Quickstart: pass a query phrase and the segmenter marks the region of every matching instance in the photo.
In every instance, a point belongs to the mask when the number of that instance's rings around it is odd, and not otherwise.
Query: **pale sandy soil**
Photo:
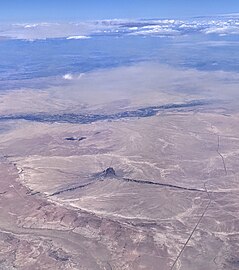
[[[233,270],[239,268],[239,213],[238,207],[239,185],[239,142],[238,115],[210,109],[208,112],[192,111],[161,113],[154,117],[79,125],[60,123],[51,124],[22,121],[1,122],[0,149],[1,156],[0,165],[1,172],[0,179],[0,269],[148,269],[214,270],[223,269]],[[116,176],[105,177],[103,171],[110,166],[114,168]],[[66,141],[66,136],[79,138],[83,136],[87,139],[80,141]]]

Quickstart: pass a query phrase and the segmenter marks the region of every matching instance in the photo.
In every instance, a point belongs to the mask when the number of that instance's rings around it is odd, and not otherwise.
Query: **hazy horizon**
[[[152,18],[186,18],[198,16],[215,16],[223,14],[239,12],[239,3],[235,0],[231,0],[229,5],[227,0],[212,0],[208,1],[204,0],[198,1],[180,0],[182,1],[172,0],[165,1],[163,0],[133,0],[129,1],[125,0],[118,1],[102,0],[104,1],[90,0],[86,1],[78,0],[53,0],[49,1],[45,0],[40,1],[18,0],[2,0],[0,6],[0,22],[20,22],[61,21],[75,21],[96,20],[120,18],[136,19],[143,18],[151,19]]]

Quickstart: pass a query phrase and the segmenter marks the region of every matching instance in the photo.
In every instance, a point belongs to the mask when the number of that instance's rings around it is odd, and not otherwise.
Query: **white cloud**
[[[70,73],[68,73],[64,75],[61,77],[65,80],[71,81],[72,80],[76,81],[82,79],[83,76],[84,78],[85,74],[85,73],[74,74],[74,75]]]
[[[38,24],[28,24],[23,27],[25,28],[33,28],[38,26]]]
[[[226,35],[230,35],[228,34],[234,35],[239,34],[239,27],[237,26],[225,26],[221,27],[219,26],[217,27],[213,26],[215,27],[210,27],[205,30],[204,29],[205,34],[213,34]]]
[[[70,36],[66,38],[67,40],[78,39],[88,39],[91,37],[87,36]]]
[[[66,73],[63,77],[63,79],[68,80],[73,80],[73,75],[69,73],[67,75]]]
[[[156,27],[149,27],[146,31],[146,28],[144,28],[144,30],[134,32],[129,34],[130,35],[167,35],[165,36],[170,35],[176,35],[181,33],[177,30],[176,30],[169,28],[158,26],[154,26]]]
[[[189,20],[112,20],[92,21],[76,23],[48,23],[44,22],[40,23],[22,24],[0,25],[1,36],[8,38],[32,40],[51,38],[62,38],[70,40],[84,39],[88,39],[95,34],[110,35],[114,34],[118,36],[129,35],[153,35],[151,36],[160,35],[165,36],[184,35],[188,35],[196,33],[203,34],[234,35],[239,35],[239,18],[235,16],[228,17],[224,16],[218,16],[216,17],[206,17]]]
[[[77,78],[77,79],[81,79],[85,74],[86,73],[80,73]]]

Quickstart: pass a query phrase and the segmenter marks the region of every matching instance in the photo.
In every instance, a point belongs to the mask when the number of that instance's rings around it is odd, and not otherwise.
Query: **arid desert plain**
[[[34,269],[147,270],[239,270],[239,116],[235,100],[226,100],[225,95],[236,92],[238,76],[234,74],[233,84],[219,82],[215,88],[218,77],[230,75],[215,72],[210,79],[207,73],[192,71],[175,71],[169,80],[165,79],[169,73],[168,68],[154,67],[154,74],[147,67],[128,67],[123,70],[116,68],[108,72],[100,71],[75,79],[60,86],[51,82],[44,91],[34,91],[30,89],[3,92],[0,97],[0,232],[0,269],[15,269],[30,270]],[[187,87],[201,89],[190,94],[174,90],[180,77]],[[114,84],[123,73],[125,80],[120,85]],[[142,73],[150,80],[140,79]],[[229,92],[219,92],[226,88]],[[116,90],[110,94],[111,88]],[[62,95],[67,92],[69,97]]]

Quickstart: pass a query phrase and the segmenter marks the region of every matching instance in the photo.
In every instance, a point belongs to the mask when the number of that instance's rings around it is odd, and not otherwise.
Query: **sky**
[[[17,22],[50,21],[69,21],[89,20],[102,19],[125,18],[177,18],[212,15],[239,12],[239,0],[0,0],[0,21],[5,22]]]

